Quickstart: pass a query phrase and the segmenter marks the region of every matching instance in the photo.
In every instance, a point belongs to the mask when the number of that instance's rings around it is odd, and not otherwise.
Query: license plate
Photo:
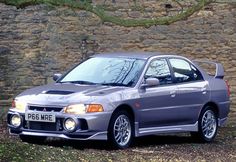
[[[55,115],[50,113],[34,112],[26,112],[25,116],[25,120],[30,121],[46,122],[55,122],[56,120],[56,119]]]

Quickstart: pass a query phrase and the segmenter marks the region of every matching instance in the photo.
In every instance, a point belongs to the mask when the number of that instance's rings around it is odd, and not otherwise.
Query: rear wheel
[[[200,115],[198,122],[198,132],[195,132],[191,133],[192,136],[203,142],[211,142],[215,137],[217,133],[218,127],[218,122],[216,114],[211,107],[208,107],[204,108]]]
[[[130,143],[131,144],[134,134],[132,122],[132,120],[129,114],[125,111],[119,111],[114,114],[111,119],[108,130],[108,138],[109,142],[111,142],[115,148],[122,149],[129,147]]]
[[[23,135],[18,136],[20,137],[20,138],[23,142],[32,143],[43,143],[46,139],[48,137],[42,136],[33,136]]]

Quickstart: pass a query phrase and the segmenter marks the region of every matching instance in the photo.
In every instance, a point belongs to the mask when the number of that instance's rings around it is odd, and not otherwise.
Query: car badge
[[[46,112],[46,108],[44,108],[43,111]]]

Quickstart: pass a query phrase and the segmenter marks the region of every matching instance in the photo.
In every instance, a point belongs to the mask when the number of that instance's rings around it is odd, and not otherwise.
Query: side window
[[[161,85],[165,84],[169,84],[173,82],[172,81],[170,70],[166,60],[164,59],[159,59],[152,61],[149,65],[148,69],[145,75],[145,78],[151,77],[155,77],[155,78],[159,79]]]
[[[182,59],[169,59],[171,65],[174,73],[174,78],[175,76],[176,80],[178,83],[183,82],[187,82],[192,81],[201,80],[203,79],[201,74],[198,69],[197,69],[192,65],[190,64],[186,61]]]

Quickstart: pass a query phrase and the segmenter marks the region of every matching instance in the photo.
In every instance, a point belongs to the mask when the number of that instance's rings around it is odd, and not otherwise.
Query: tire
[[[134,135],[134,128],[133,121],[131,117],[127,112],[122,110],[123,111],[119,111],[112,115],[109,125],[108,132],[108,142],[111,143],[112,143],[113,148],[118,149],[124,149],[129,147],[133,139]]]
[[[41,136],[31,136],[25,135],[21,135],[19,136],[23,143],[24,142],[37,144],[44,143],[47,137]]]
[[[212,107],[208,106],[202,110],[202,111],[199,117],[198,124],[198,132],[192,132],[191,135],[194,139],[196,139],[201,142],[209,142],[213,141],[217,133],[218,127],[218,121],[217,116],[215,112]]]

